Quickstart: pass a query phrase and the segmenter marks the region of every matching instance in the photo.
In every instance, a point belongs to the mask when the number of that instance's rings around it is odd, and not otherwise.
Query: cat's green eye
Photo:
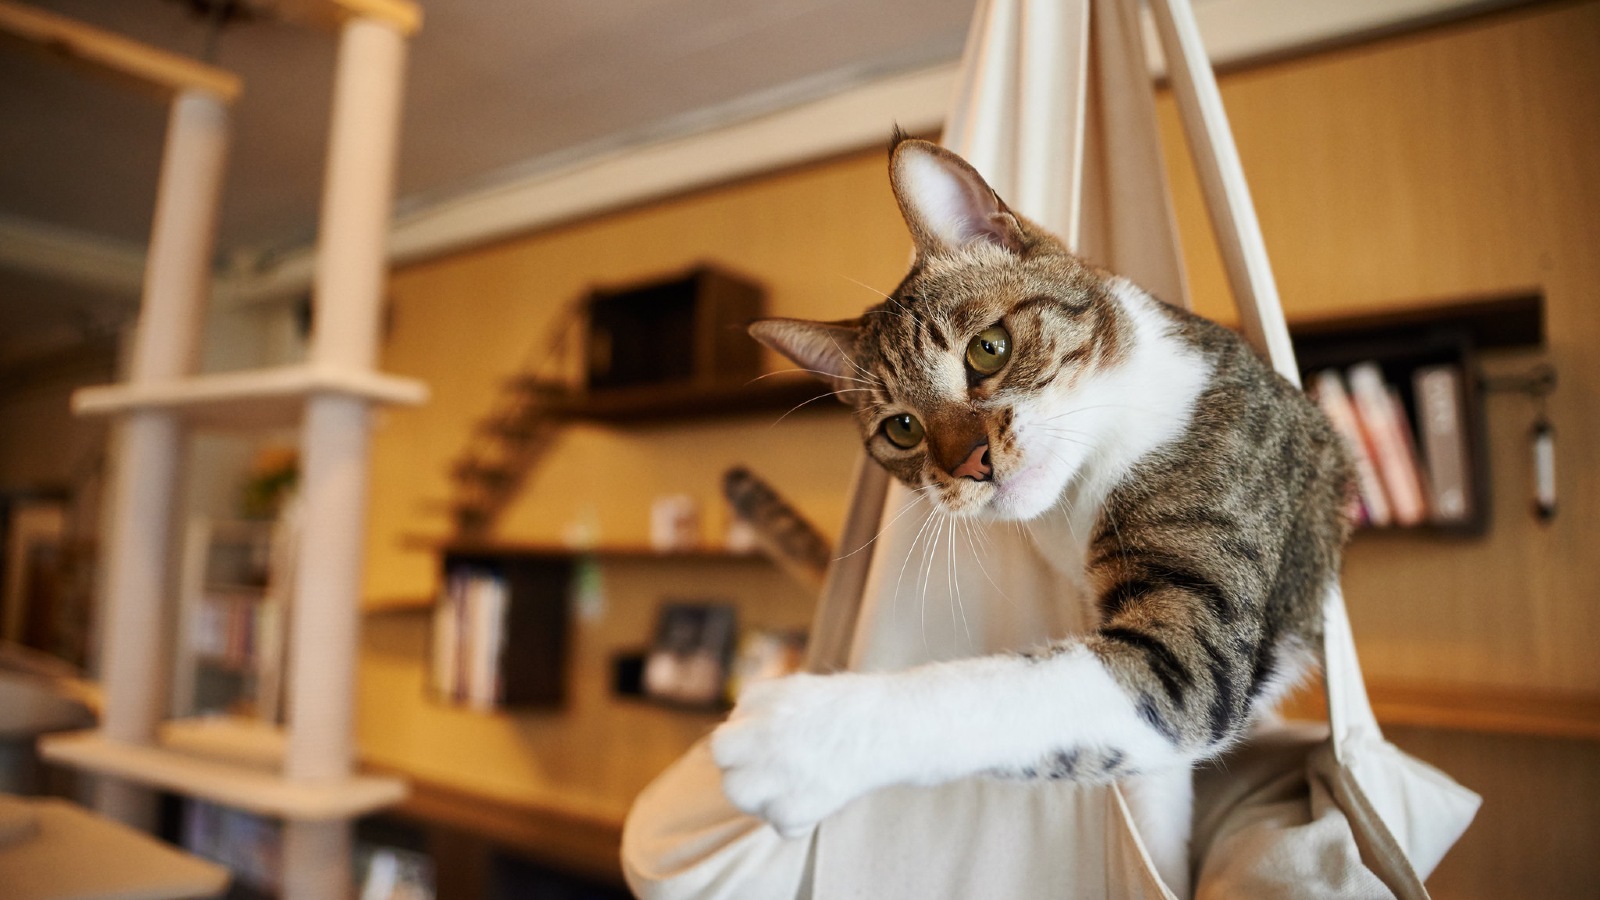
[[[924,435],[924,428],[917,418],[909,414],[900,414],[887,419],[883,424],[881,429],[886,438],[896,446],[905,449],[910,449],[922,442]]]
[[[989,327],[972,339],[966,350],[966,362],[973,371],[984,376],[991,375],[1003,368],[1011,353],[1010,335],[1004,327],[997,324]]]

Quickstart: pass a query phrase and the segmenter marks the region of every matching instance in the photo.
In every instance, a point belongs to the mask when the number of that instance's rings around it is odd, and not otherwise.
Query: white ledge
[[[344,395],[382,404],[418,405],[428,400],[428,388],[420,381],[363,370],[338,369],[307,364],[234,372],[214,373],[169,380],[90,387],[75,391],[71,402],[74,413],[83,416],[100,416],[146,411],[170,411],[194,426],[228,429],[293,426],[299,422],[307,400],[320,395]]]
[[[322,821],[354,818],[403,800],[407,793],[406,782],[395,778],[360,776],[328,781],[297,781],[254,767],[208,759],[161,747],[135,745],[108,739],[95,730],[47,736],[40,740],[40,753],[50,761],[211,801],[240,810],[297,821]]]

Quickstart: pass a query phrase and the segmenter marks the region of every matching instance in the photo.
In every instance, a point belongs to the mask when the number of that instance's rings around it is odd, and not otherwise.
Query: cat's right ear
[[[891,187],[916,245],[918,256],[945,255],[979,242],[993,244],[1021,254],[1027,241],[1023,225],[970,163],[950,151],[926,141],[897,136],[890,155]]]
[[[828,323],[786,318],[769,318],[755,321],[748,328],[750,334],[759,342],[783,355],[830,386],[842,402],[853,406],[860,405],[852,399],[860,396],[861,379],[857,373],[853,355],[859,331],[858,323],[851,322]]]

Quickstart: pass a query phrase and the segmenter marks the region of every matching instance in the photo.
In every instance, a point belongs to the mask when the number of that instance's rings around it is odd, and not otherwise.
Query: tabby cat
[[[963,159],[932,144],[897,136],[890,159],[891,186],[916,245],[912,269],[890,296],[856,321],[832,323],[770,318],[751,325],[752,335],[822,377],[854,411],[868,453],[893,475],[947,515],[994,520],[1068,520],[1061,555],[1081,566],[1086,593],[1099,603],[1096,631],[1024,653],[933,663],[899,672],[796,676],[753,686],[711,740],[730,802],[794,836],[867,791],[893,784],[933,784],[978,774],[1103,781],[1185,766],[1224,750],[1308,666],[1321,639],[1322,594],[1338,571],[1353,473],[1343,444],[1315,406],[1225,328],[1160,302],[1130,282],[1089,267],[1038,226],[1013,212]]]

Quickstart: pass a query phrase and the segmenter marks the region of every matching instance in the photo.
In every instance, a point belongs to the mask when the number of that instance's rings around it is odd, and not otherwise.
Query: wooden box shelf
[[[480,549],[447,552],[442,562],[443,591],[433,611],[431,690],[437,700],[481,710],[502,708],[551,709],[565,705],[568,646],[568,594],[574,581],[575,563],[571,557]]]
[[[1421,524],[1412,525],[1397,513],[1393,524],[1374,514],[1374,527],[1419,527],[1465,535],[1481,535],[1490,527],[1490,472],[1479,360],[1482,351],[1543,346],[1544,334],[1543,297],[1534,291],[1415,306],[1386,314],[1306,321],[1290,325],[1304,383],[1312,385],[1318,373],[1327,373],[1335,395],[1347,388],[1352,396],[1352,416],[1366,436],[1365,451],[1385,490],[1394,486],[1394,469],[1410,470],[1420,485],[1425,508]],[[1355,395],[1358,368],[1366,368],[1371,394],[1388,387],[1400,411],[1400,423],[1380,415],[1375,423]],[[1394,431],[1400,425],[1396,440],[1410,445],[1409,460],[1382,452],[1382,431]]]
[[[547,395],[541,399],[543,409],[552,419],[611,424],[645,423],[786,411],[844,411],[844,407],[829,396],[828,389],[810,376],[795,372],[778,372],[755,380],[728,383],[649,385],[611,389],[592,393],[579,391]]]

